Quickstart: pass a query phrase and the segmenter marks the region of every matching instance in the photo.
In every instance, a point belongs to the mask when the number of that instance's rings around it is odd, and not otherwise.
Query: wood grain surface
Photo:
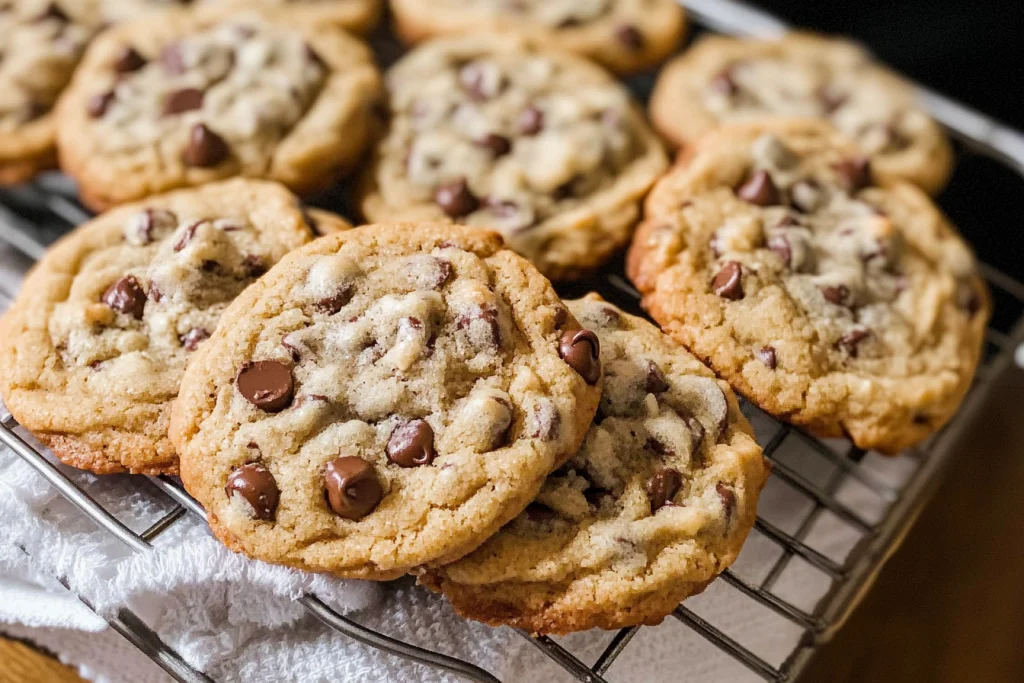
[[[802,680],[806,683],[1005,683],[1024,680],[1024,554],[1019,543],[1024,534],[1024,374],[1015,371],[997,391],[984,414],[966,438],[948,477],[896,554],[882,572],[873,590],[837,636],[819,652]],[[69,669],[21,643],[0,639],[0,683],[69,683],[81,680]]]

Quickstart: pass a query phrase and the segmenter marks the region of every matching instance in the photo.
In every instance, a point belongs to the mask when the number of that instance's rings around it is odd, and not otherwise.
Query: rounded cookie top
[[[505,249],[496,233],[448,225],[396,224],[368,226],[321,240],[291,255],[236,301],[211,341],[190,364],[172,417],[171,438],[182,454],[182,478],[187,488],[206,508],[216,535],[233,547],[262,560],[354,577],[389,578],[426,563],[450,561],[470,551],[528,504],[548,474],[577,450],[598,404],[601,375],[598,339],[578,326],[547,282],[528,262]]]
[[[236,12],[240,10],[259,9],[277,10],[285,7],[289,16],[322,25],[336,25],[347,30],[364,33],[373,28],[379,18],[383,4],[382,0],[198,0],[197,4],[205,10],[214,11]],[[161,0],[169,3],[188,2],[192,0]],[[154,0],[140,0],[151,4]]]
[[[557,278],[569,277],[597,267],[626,243],[639,217],[640,201],[667,164],[662,148],[625,89],[603,70],[575,56],[546,50],[516,36],[494,35],[441,39],[414,50],[387,73],[391,118],[390,128],[364,178],[363,212],[372,220],[411,219],[448,220],[500,230],[511,248],[530,259],[547,276]]]
[[[12,415],[69,464],[99,473],[126,471],[152,473],[177,471],[177,459],[166,435],[170,410],[186,361],[214,330],[220,315],[230,301],[288,251],[316,237],[294,196],[273,183],[235,180],[157,197],[109,212],[80,227],[51,248],[25,281],[18,297],[0,324],[0,373],[3,398]],[[341,220],[318,215],[321,229],[334,230]]]
[[[628,259],[628,273],[644,295],[643,303],[658,322],[740,391],[772,413],[826,436],[849,435],[858,446],[892,453],[916,443],[952,416],[970,383],[979,358],[990,305],[971,251],[927,196],[909,183],[875,186],[870,163],[853,144],[825,123],[811,120],[726,127],[703,138],[657,186],[647,201],[647,218],[638,231]]]
[[[685,14],[681,5],[673,0],[394,0],[391,4],[396,30],[406,41],[413,42],[434,36],[485,30],[517,34],[588,57],[618,73],[629,73],[653,66],[669,55],[680,41],[685,30]]]
[[[58,110],[58,142],[62,167],[78,180],[84,201],[92,207],[103,207],[177,187],[195,185],[235,175],[276,180],[303,194],[335,181],[356,159],[366,141],[380,81],[368,48],[337,27],[313,25],[288,15],[244,13],[222,17],[198,12],[167,10],[119,25],[93,42]]]
[[[697,592],[734,561],[753,523],[759,494],[768,469],[732,391],[699,361],[650,324],[592,296],[566,304],[581,323],[599,335],[605,382],[599,412],[580,451],[547,479],[535,502],[476,551],[455,563],[427,572],[420,581],[446,594],[460,614],[496,625],[509,625],[534,632],[561,633],[599,627],[607,629],[660,622],[684,598]]]
[[[952,169],[952,152],[942,129],[922,110],[910,85],[875,61],[860,47],[845,40],[795,33],[773,41],[716,37],[705,38],[662,70],[649,107],[656,128],[677,145],[685,146],[719,124],[751,122],[770,116],[791,117],[818,117],[826,119],[855,141],[863,153],[872,157],[874,171],[881,181],[896,179],[911,181],[934,195],[943,187]]]
[[[89,41],[103,23],[98,2],[59,0],[7,0],[0,9],[0,35],[4,36],[2,54],[0,58],[0,183],[18,183],[55,164],[52,108],[71,77]]]

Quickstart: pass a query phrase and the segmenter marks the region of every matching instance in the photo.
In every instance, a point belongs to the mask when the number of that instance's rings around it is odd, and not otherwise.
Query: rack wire
[[[793,681],[805,667],[814,651],[840,628],[906,534],[954,457],[957,438],[970,425],[996,380],[1006,372],[1024,339],[1024,285],[988,265],[981,268],[995,295],[997,324],[988,331],[986,352],[973,386],[956,417],[934,437],[902,457],[913,464],[912,474],[897,486],[864,465],[868,455],[847,442],[823,441],[773,419],[748,402],[741,401],[743,411],[757,423],[765,454],[774,464],[772,477],[812,503],[793,531],[759,516],[754,532],[778,548],[778,556],[764,576],[755,581],[730,568],[719,579],[755,605],[768,610],[800,630],[799,642],[782,662],[775,665],[688,605],[679,605],[671,616],[765,681]],[[187,494],[175,478],[149,477],[158,491],[175,505],[141,533],[131,530],[64,473],[44,454],[23,437],[8,411],[0,410],[0,439],[80,511],[135,552],[151,553],[153,541],[188,515],[206,518],[202,507]],[[51,176],[25,187],[0,191],[0,241],[36,261],[55,237],[88,218],[63,179]],[[992,158],[1024,177],[1024,136],[923,87],[920,95],[927,108],[966,148]],[[297,600],[315,619],[361,644],[475,681],[499,683],[498,679],[477,665],[426,649],[371,629],[335,611],[311,594]],[[685,0],[692,19],[707,29],[739,35],[772,35],[785,31],[785,25],[773,17],[733,0]],[[591,664],[585,663],[557,639],[520,634],[580,682],[601,683],[642,627],[619,629]],[[106,620],[112,627],[178,681],[185,683],[213,682],[164,643],[135,613],[123,608]],[[797,604],[778,588],[779,579],[795,559],[804,563],[828,582],[828,588],[812,609]],[[816,523],[825,515],[833,516],[853,530],[858,541],[844,558],[835,558],[815,547],[809,538]],[[640,314],[638,295],[617,269],[563,294],[595,289],[625,309]],[[876,497],[883,512],[874,518],[844,501],[839,492],[852,481]],[[797,448],[814,453],[815,467],[796,464],[787,454]],[[0,305],[6,307],[14,293],[0,291]],[[823,479],[812,474],[823,467],[829,472]]]

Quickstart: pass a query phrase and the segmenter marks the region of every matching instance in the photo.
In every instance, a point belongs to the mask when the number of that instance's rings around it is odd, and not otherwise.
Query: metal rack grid
[[[996,320],[1004,322],[989,329],[986,354],[974,384],[957,417],[924,444],[902,456],[914,462],[913,473],[901,486],[883,482],[862,464],[866,454],[850,444],[819,440],[772,418],[744,400],[743,411],[768,429],[760,433],[766,455],[773,461],[773,477],[813,503],[795,530],[789,531],[762,517],[757,520],[754,531],[779,549],[778,557],[764,577],[754,582],[734,570],[724,571],[720,580],[752,602],[794,624],[802,634],[798,644],[781,663],[774,665],[705,617],[683,604],[671,615],[765,681],[794,681],[817,647],[830,638],[850,614],[913,523],[953,458],[955,442],[984,402],[987,392],[1012,363],[1015,350],[1024,340],[1024,285],[985,265],[982,272],[996,295]],[[172,478],[149,477],[159,490],[175,503],[172,510],[139,534],[131,530],[64,474],[16,431],[18,426],[5,408],[0,414],[0,441],[21,457],[82,512],[137,553],[149,552],[155,539],[189,513],[204,517],[203,509]],[[89,217],[60,182],[44,181],[0,194],[0,241],[37,260],[52,235],[41,235],[37,223],[56,225],[58,234]],[[1024,136],[939,95],[922,89],[920,95],[928,108],[967,148],[997,160],[1024,177]],[[320,622],[363,644],[477,681],[498,682],[496,678],[478,666],[378,633],[334,611],[313,595],[298,600]],[[743,35],[771,35],[786,29],[780,21],[732,0],[685,0],[692,18],[708,29]],[[618,631],[589,666],[554,638],[522,635],[579,681],[599,683],[641,628],[635,627]],[[131,611],[123,609],[106,621],[178,681],[189,683],[211,680],[191,667]],[[830,586],[812,610],[796,604],[776,589],[779,578],[796,557],[826,578]],[[814,547],[808,536],[821,516],[832,515],[856,531],[859,540],[845,558],[837,559]],[[639,313],[638,294],[620,275],[612,273],[573,289],[595,289],[627,310]],[[844,484],[854,480],[880,500],[885,512],[874,520],[845,503],[838,494]],[[794,444],[810,450],[831,473],[821,482],[785,457]],[[0,302],[5,308],[11,294],[0,290]]]

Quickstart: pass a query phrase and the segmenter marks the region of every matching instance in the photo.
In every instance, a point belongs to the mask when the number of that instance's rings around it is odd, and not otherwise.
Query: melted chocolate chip
[[[856,192],[872,184],[872,173],[870,161],[867,157],[859,157],[857,158],[844,160],[835,165],[835,169],[844,188],[851,193]]]
[[[262,465],[255,463],[249,463],[237,468],[230,473],[225,488],[225,492],[229,499],[235,496],[240,496],[247,504],[251,518],[267,521],[273,521],[278,504],[280,492],[275,479],[268,469]]]
[[[744,292],[742,286],[742,268],[741,264],[735,261],[727,261],[716,274],[712,281],[712,289],[715,294],[723,298],[731,300],[738,300],[744,298]]]
[[[180,343],[188,351],[195,351],[201,342],[209,338],[210,334],[206,329],[197,327],[189,330],[189,332],[179,338]]]
[[[112,64],[115,71],[122,74],[136,71],[142,68],[148,62],[145,58],[131,46],[125,46],[117,55]]]
[[[282,363],[272,360],[245,363],[236,377],[236,384],[243,397],[256,407],[268,413],[277,413],[291,405],[294,394],[294,379],[290,368]]]
[[[201,108],[204,100],[204,91],[196,88],[184,88],[168,94],[164,102],[162,113],[166,116],[170,115],[174,115]]]
[[[771,346],[764,346],[754,351],[755,356],[765,365],[772,370],[776,369],[777,365],[776,349]]]
[[[652,514],[662,507],[669,503],[680,489],[682,484],[682,476],[677,470],[670,468],[662,468],[655,472],[646,484],[646,491],[650,500]]]
[[[552,441],[558,438],[560,430],[561,416],[554,404],[549,401],[540,401],[534,408],[529,419],[530,429],[529,433],[530,438],[539,438],[544,441]]]
[[[450,217],[457,218],[471,214],[479,208],[479,201],[469,188],[465,178],[459,178],[451,182],[440,185],[435,192],[434,199],[438,206]]]
[[[788,239],[784,236],[773,236],[768,240],[767,245],[769,249],[778,255],[786,268],[790,267],[792,255],[791,245]]]
[[[538,134],[543,130],[545,119],[543,111],[530,104],[520,115],[518,121],[519,131],[524,135],[530,136]]]
[[[180,237],[174,244],[172,249],[176,252],[180,252],[192,241],[198,228],[202,221],[198,221],[188,224]]]
[[[766,206],[777,205],[781,203],[781,196],[770,174],[764,170],[758,170],[737,189],[737,196],[750,203],[760,206]]]
[[[138,320],[142,320],[147,299],[144,291],[135,277],[128,275],[111,284],[105,291],[102,297],[102,301],[113,310],[129,315]]]
[[[197,123],[192,128],[189,135],[189,141],[182,155],[182,160],[186,165],[194,167],[212,167],[222,162],[229,155],[229,148],[225,140],[202,123]]]
[[[646,42],[642,32],[634,26],[630,24],[621,24],[615,30],[615,36],[618,41],[630,50],[636,52],[642,50]]]
[[[849,306],[850,292],[848,287],[843,284],[832,286],[826,286],[821,288],[822,293],[826,300],[836,305],[843,306]]]
[[[405,422],[397,426],[391,433],[386,449],[388,460],[402,468],[408,468],[432,464],[436,454],[434,448],[434,433],[430,425],[424,420],[418,419]]]
[[[440,289],[451,277],[453,269],[450,261],[438,258],[436,261],[438,269],[437,270],[437,276],[434,281],[433,284],[434,289]]]
[[[459,83],[474,101],[485,101],[497,95],[505,86],[505,77],[500,75],[497,79],[490,79],[486,69],[477,63],[470,63],[459,70]]]
[[[858,350],[859,344],[871,336],[871,331],[863,328],[855,328],[839,339],[836,344],[838,348],[844,351],[851,357],[856,358],[858,355]]]
[[[735,507],[735,494],[734,490],[723,482],[716,483],[716,491],[722,502],[724,512],[727,524],[731,520]]]
[[[91,118],[101,118],[106,112],[111,104],[115,101],[116,97],[114,91],[107,91],[107,92],[95,94],[89,97],[86,103],[86,108],[87,112]]]
[[[352,298],[354,292],[353,287],[349,284],[342,284],[334,294],[317,301],[314,305],[318,311],[331,315],[338,313]]]
[[[508,154],[511,150],[511,142],[507,137],[493,133],[489,133],[474,140],[473,144],[479,147],[489,150],[494,157],[500,157]]]
[[[261,256],[253,254],[249,254],[244,257],[242,261],[242,267],[247,277],[256,278],[261,276],[268,271],[267,264],[265,259]]]
[[[590,385],[595,385],[601,375],[600,344],[597,335],[588,330],[568,330],[560,336],[558,349],[560,357]]]
[[[490,344],[495,347],[500,347],[501,339],[501,329],[498,317],[498,313],[496,309],[489,307],[475,308],[471,313],[461,314],[456,321],[456,327],[461,330],[469,328],[474,320],[482,320],[488,323],[490,328]]]
[[[666,379],[664,374],[655,362],[648,360],[647,372],[645,382],[645,389],[648,393],[659,394],[669,390],[670,386]]]
[[[359,520],[372,512],[383,498],[383,488],[371,464],[359,457],[346,456],[337,458],[327,463],[324,473],[324,482],[327,499],[332,510],[341,517],[352,520]]]
[[[155,302],[160,302],[163,298],[163,294],[154,282],[150,281],[148,288],[148,296]]]
[[[554,326],[556,329],[560,328],[568,321],[569,315],[568,309],[561,307],[555,309],[553,320]]]

